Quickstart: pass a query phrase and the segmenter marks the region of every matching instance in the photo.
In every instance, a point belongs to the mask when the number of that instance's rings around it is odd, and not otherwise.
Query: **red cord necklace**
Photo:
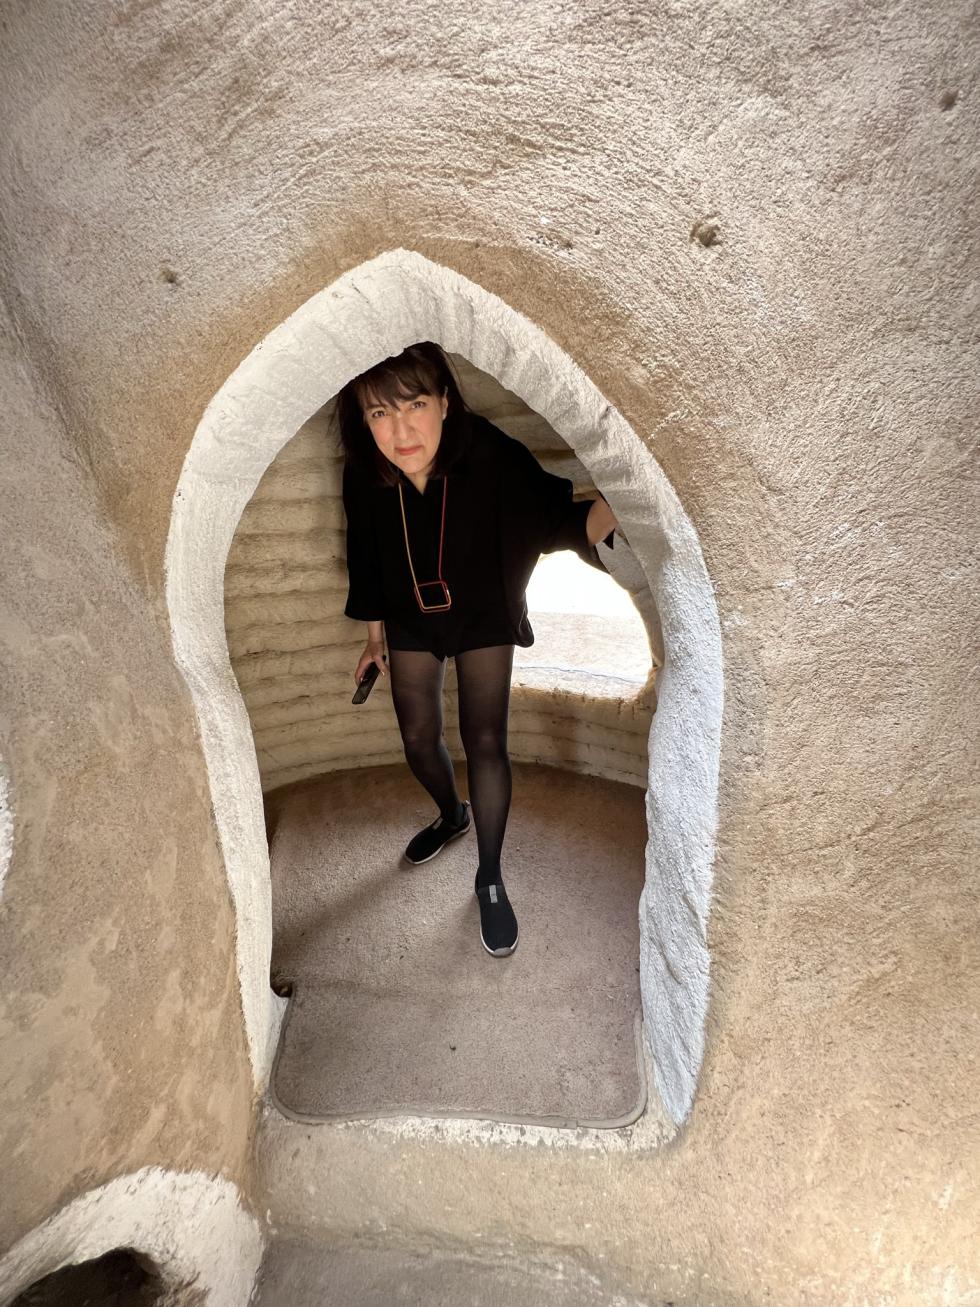
[[[416,577],[410,549],[401,480],[398,487],[406,550],[416,599],[422,612],[435,612],[448,610],[451,606],[451,596],[447,585],[442,576],[442,564],[448,478],[443,476],[443,498],[440,531],[438,562],[438,580],[419,583]],[[422,587],[428,588],[437,587],[436,594],[440,594],[444,602],[426,604],[423,600]]]

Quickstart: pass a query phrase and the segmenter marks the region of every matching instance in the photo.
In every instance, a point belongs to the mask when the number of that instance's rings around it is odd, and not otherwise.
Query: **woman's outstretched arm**
[[[517,499],[516,522],[539,554],[571,549],[591,566],[607,571],[595,548],[597,541],[605,541],[611,548],[618,523],[605,500],[573,500],[573,484],[570,479],[547,472],[523,443],[504,434],[501,449],[507,463],[508,492]]]
[[[603,497],[593,501],[587,517],[586,526],[588,543],[592,546],[605,539],[619,526],[618,521]]]

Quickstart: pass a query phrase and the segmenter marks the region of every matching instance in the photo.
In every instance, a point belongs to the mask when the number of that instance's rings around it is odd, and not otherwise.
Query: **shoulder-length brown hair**
[[[399,481],[398,471],[377,446],[364,418],[361,400],[368,395],[386,405],[411,400],[426,393],[438,399],[447,393],[448,404],[432,474],[435,478],[449,471],[459,459],[469,442],[470,411],[463,398],[449,360],[439,346],[432,342],[419,342],[408,347],[401,354],[387,358],[348,382],[336,395],[333,417],[339,431],[338,448],[347,462],[372,473],[379,484],[394,485]]]

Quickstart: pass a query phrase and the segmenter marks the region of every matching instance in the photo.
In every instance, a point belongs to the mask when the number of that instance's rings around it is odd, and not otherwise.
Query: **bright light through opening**
[[[531,577],[527,591],[528,611],[536,642],[528,649],[515,649],[515,667],[545,667],[582,671],[642,684],[647,680],[652,665],[646,629],[628,593],[609,576],[583,562],[574,552],[564,551],[543,556]]]

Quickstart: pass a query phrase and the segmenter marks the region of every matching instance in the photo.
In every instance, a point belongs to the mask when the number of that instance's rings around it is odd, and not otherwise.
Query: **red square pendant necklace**
[[[442,576],[442,565],[448,479],[443,475],[443,497],[440,530],[437,572],[438,580],[421,582],[417,580],[410,549],[402,488],[400,480],[398,487],[406,551],[416,599],[422,612],[438,612],[450,609],[452,600],[448,587]],[[426,597],[439,599],[443,602],[426,603],[423,597],[423,590],[432,592]]]

